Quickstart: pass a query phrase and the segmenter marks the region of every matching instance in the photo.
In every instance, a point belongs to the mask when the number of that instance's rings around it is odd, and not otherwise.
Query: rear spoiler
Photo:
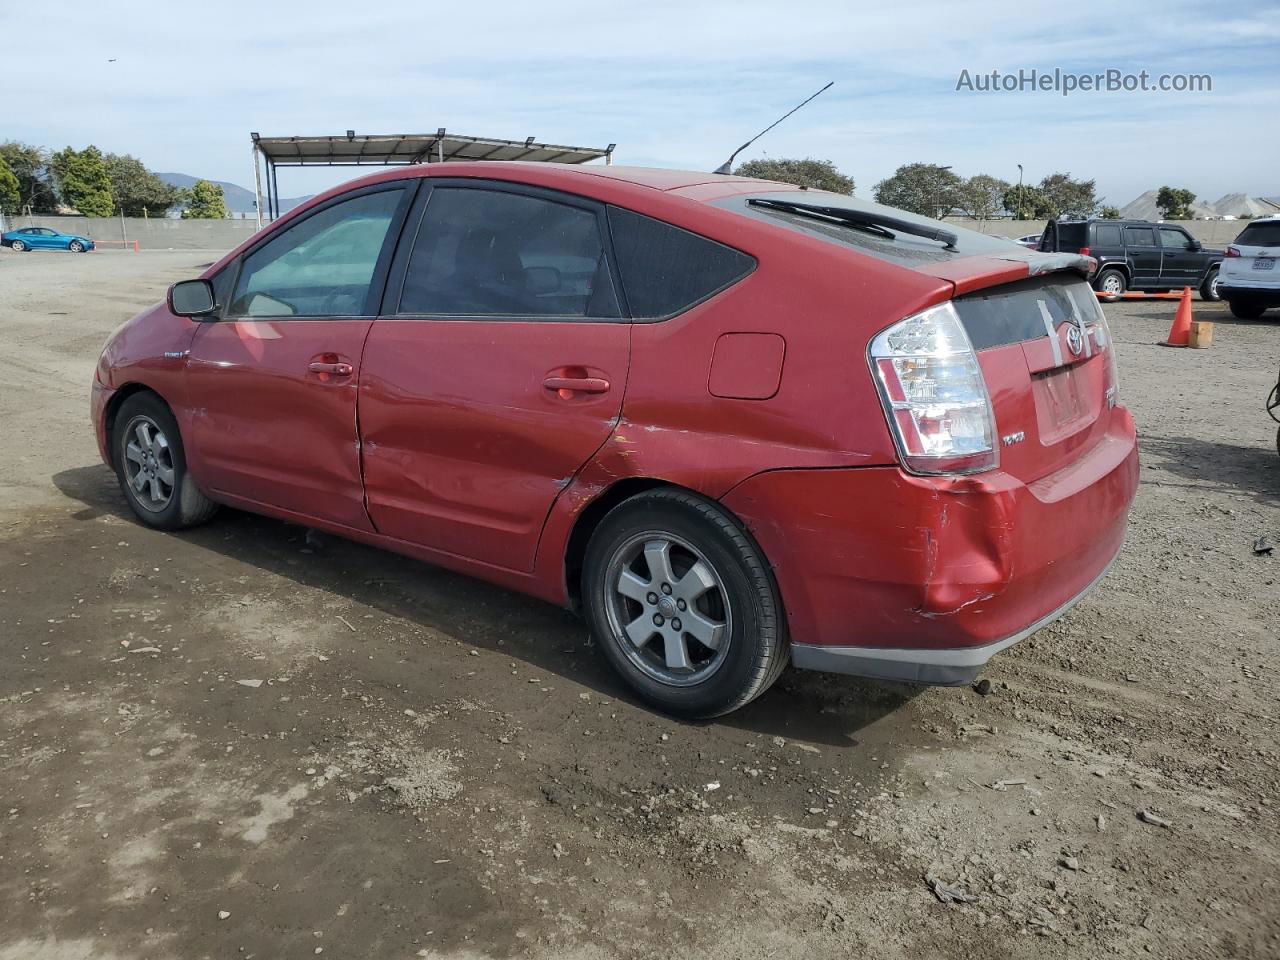
[[[1030,277],[1058,271],[1075,271],[1088,280],[1097,268],[1097,261],[1092,257],[1079,254],[1063,253],[1040,253],[1028,250],[1027,264]],[[1019,257],[1014,259],[1023,260]]]

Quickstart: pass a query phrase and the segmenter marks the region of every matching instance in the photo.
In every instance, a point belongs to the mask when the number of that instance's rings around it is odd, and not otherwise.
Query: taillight
[[[994,468],[997,464],[993,410],[976,354],[952,303],[946,302],[904,319],[873,338],[869,352],[888,420],[903,464],[912,472],[932,474],[970,473]]]
[[[1078,252],[1080,256],[1090,256],[1091,252],[1090,247],[1086,245],[1081,247]]]
[[[1225,257],[1230,258],[1242,256],[1241,252],[1236,246],[1227,246],[1225,253]]]

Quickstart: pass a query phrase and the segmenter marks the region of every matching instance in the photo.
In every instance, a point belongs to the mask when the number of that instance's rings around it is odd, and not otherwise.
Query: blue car
[[[80,236],[62,234],[49,228],[41,227],[28,227],[0,234],[0,245],[10,247],[19,252],[41,249],[68,250],[72,252],[84,252],[94,249],[94,240]]]

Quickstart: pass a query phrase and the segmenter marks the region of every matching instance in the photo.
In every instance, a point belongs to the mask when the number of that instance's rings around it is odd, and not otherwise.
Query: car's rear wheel
[[[1094,285],[1095,289],[1104,294],[1104,298],[1109,302],[1117,300],[1127,290],[1127,280],[1123,272],[1117,269],[1104,269],[1097,278]]]
[[[1256,319],[1262,316],[1266,308],[1262,304],[1240,301],[1229,301],[1228,305],[1231,313],[1236,317],[1242,319]]]
[[[612,510],[599,525],[588,546],[583,575],[583,593],[588,618],[604,656],[641,697],[667,712],[691,718],[713,717],[735,710],[762,694],[778,677],[788,661],[786,630],[776,586],[761,552],[747,532],[716,504],[680,490],[657,490],[633,497]]]
[[[146,525],[160,529],[175,530],[206,522],[216,511],[218,506],[199,491],[187,471],[184,448],[176,420],[164,402],[152,393],[138,393],[126,398],[116,415],[112,443],[112,455],[120,485],[133,512]]]
[[[22,252],[28,249],[23,241],[15,239],[12,243],[12,249],[17,252]]]
[[[85,248],[83,244],[78,240],[72,240],[69,245],[69,251],[77,253],[84,252]]]
[[[1204,301],[1215,302],[1221,299],[1218,289],[1219,283],[1219,269],[1215,267],[1209,273],[1206,277],[1200,288],[1200,298]]]

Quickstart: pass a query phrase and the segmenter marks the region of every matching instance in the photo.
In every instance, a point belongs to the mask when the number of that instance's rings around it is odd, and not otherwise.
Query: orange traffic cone
[[[1172,325],[1165,341],[1161,341],[1161,345],[1176,347],[1187,347],[1189,343],[1190,328],[1192,320],[1191,291],[1189,287],[1185,287]]]

